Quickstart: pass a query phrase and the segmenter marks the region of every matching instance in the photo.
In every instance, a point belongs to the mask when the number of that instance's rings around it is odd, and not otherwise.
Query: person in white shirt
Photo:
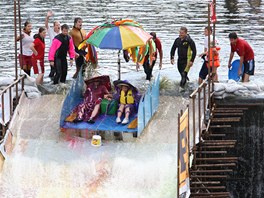
[[[198,56],[204,59],[204,62],[199,73],[198,85],[199,84],[201,84],[206,78],[206,77],[208,74],[207,61],[208,63],[206,56],[207,56],[208,48],[208,35],[210,35],[210,41],[213,41],[212,31],[212,27],[210,27],[206,26],[204,29],[204,36],[205,34],[204,41],[204,49],[203,53],[202,53]],[[215,38],[215,43],[217,43],[217,41]]]
[[[32,66],[31,57],[32,59],[32,53],[33,53],[31,49],[30,50],[30,45],[32,44],[34,40],[32,36],[31,35],[32,25],[29,21],[25,21],[23,31],[20,36],[18,36],[16,40],[18,41],[22,40],[22,54],[19,55],[20,66],[22,70],[30,76],[30,74]]]
[[[49,23],[49,18],[54,15],[52,11],[48,11],[47,14],[45,22],[45,26],[47,30],[48,35],[50,40],[50,46],[55,36],[56,36],[61,32],[60,28],[61,30],[60,22],[58,21],[54,21],[53,24],[53,28],[50,28]],[[50,66],[50,72],[49,77],[54,77],[55,73],[55,69],[54,66]]]

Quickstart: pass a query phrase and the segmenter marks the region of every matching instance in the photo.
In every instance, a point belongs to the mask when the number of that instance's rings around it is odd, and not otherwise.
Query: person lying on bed
[[[73,113],[77,113],[77,115],[75,119],[74,118],[74,122],[79,122],[86,121],[91,124],[95,123],[95,119],[98,114],[99,114],[100,106],[102,99],[105,98],[111,100],[112,96],[109,92],[109,91],[104,84],[103,84],[98,81],[90,82],[84,94],[84,98],[83,102],[78,105],[73,111]]]

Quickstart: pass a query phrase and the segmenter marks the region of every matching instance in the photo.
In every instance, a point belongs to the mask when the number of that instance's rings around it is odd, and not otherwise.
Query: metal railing
[[[202,139],[202,131],[208,131],[211,122],[212,114],[214,106],[214,99],[213,82],[210,77],[207,77],[205,81],[195,90],[193,92],[190,96],[190,103],[184,111],[182,109],[178,115],[178,155],[177,153],[178,159],[178,183],[180,178],[179,175],[181,174],[180,169],[180,159],[184,154],[179,152],[183,151],[180,147],[182,144],[183,138],[180,139],[180,134],[183,130],[181,124],[181,120],[183,116],[184,112],[188,112],[188,120],[186,128],[188,128],[188,133],[184,139],[186,140],[186,147],[187,147],[185,151],[187,151],[188,159],[187,164],[193,164],[194,169],[195,168],[196,160],[196,146]],[[180,196],[179,191],[179,184],[178,187],[178,197]],[[192,163],[190,161],[190,157],[192,154]]]
[[[22,76],[21,76],[11,84],[7,86],[7,87],[0,92],[1,102],[1,118],[2,122],[1,124],[2,130],[2,134],[0,134],[0,140],[3,138],[6,132],[7,126],[13,114],[14,110],[17,105],[19,101],[19,92],[18,94],[19,88],[19,83],[21,83],[21,91],[25,90],[24,89],[24,83],[25,75],[24,75]],[[13,88],[15,88],[15,95],[14,98],[12,94],[13,92]],[[7,111],[10,115],[11,116],[6,117]],[[8,110],[5,104],[9,104]],[[12,99],[15,98],[15,100]]]

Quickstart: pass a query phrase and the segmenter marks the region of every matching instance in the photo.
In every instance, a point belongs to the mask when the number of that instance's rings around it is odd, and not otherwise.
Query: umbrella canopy
[[[124,19],[126,20],[122,20],[114,21],[110,23],[105,23],[101,25],[96,27],[88,33],[88,34],[85,40],[86,42],[91,44],[99,48],[104,49],[115,49],[122,50],[138,46],[142,46],[146,44],[146,43],[152,36],[144,30],[142,26],[138,23],[134,21],[129,19]]]

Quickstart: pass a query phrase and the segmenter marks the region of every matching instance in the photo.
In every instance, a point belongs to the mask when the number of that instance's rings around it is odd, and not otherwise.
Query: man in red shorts
[[[238,38],[237,34],[234,32],[233,32],[229,34],[229,37],[231,48],[230,56],[228,64],[229,69],[231,67],[231,63],[235,52],[240,56],[240,66],[238,71],[238,75],[240,75],[242,74],[242,82],[247,82],[249,81],[249,77],[250,75],[254,75],[255,63],[254,58],[254,54],[253,50],[249,44],[244,40],[240,38]],[[242,66],[244,63],[244,69],[243,74],[242,71]]]

